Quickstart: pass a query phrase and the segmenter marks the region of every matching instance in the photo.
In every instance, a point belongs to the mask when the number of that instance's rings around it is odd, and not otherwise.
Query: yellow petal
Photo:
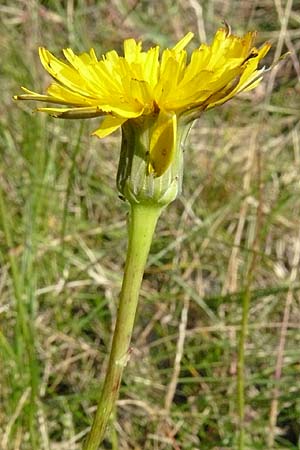
[[[60,104],[66,104],[76,106],[80,106],[91,105],[91,103],[97,104],[100,100],[94,100],[90,98],[87,98],[83,95],[75,92],[60,84],[56,83],[53,83],[48,87],[47,92],[52,100],[42,100],[47,101],[54,102]]]
[[[145,80],[147,80],[149,84],[152,88],[156,85],[158,80],[159,66],[159,48],[158,46],[150,49],[147,53],[144,65],[144,74]]]
[[[65,86],[72,90],[89,98],[90,97],[94,98],[95,92],[88,89],[86,81],[83,77],[81,77],[77,71],[72,67],[60,60],[50,53],[47,49],[43,48],[39,48],[39,54],[41,62],[44,67],[52,77]]]
[[[141,52],[141,42],[137,42],[133,39],[128,39],[124,41],[124,55],[126,60],[130,63],[138,60]]]
[[[131,104],[123,102],[119,100],[120,101],[115,103],[117,104],[115,106],[112,102],[104,105],[99,105],[99,108],[103,111],[109,113],[113,113],[120,117],[122,117],[126,119],[140,117],[143,113],[144,109],[142,105],[137,102],[135,104]]]
[[[159,177],[168,169],[173,159],[176,147],[177,124],[176,115],[160,111],[158,118],[153,128],[150,143],[150,152],[148,169],[150,173],[154,173],[155,176]]]
[[[140,105],[145,105],[149,103],[151,103],[152,99],[151,93],[147,81],[141,81],[133,79],[131,79],[130,82],[130,89],[132,97],[138,101]]]
[[[188,32],[173,48],[172,50],[177,53],[181,52],[188,44],[192,39],[194,37],[194,33],[190,32]]]
[[[99,138],[103,138],[107,136],[117,130],[127,119],[125,118],[116,117],[112,116],[106,116],[102,122],[100,127],[91,134],[98,136]]]
[[[268,42],[267,42],[263,45],[262,45],[258,52],[258,57],[260,61],[269,51],[271,47],[271,44]]]

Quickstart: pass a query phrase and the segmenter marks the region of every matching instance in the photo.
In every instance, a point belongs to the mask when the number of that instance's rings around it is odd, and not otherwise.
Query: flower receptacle
[[[161,149],[159,148],[160,142],[156,138],[155,151],[151,153],[151,148],[153,140],[153,136],[157,131],[158,114],[155,114],[134,120],[130,120],[123,124],[122,129],[122,143],[117,178],[117,186],[120,193],[129,203],[137,203],[153,205],[165,206],[172,202],[180,194],[182,187],[183,165],[183,146],[185,138],[191,125],[182,126],[177,120],[173,120],[172,126],[177,127],[171,135],[163,129],[163,133],[167,138],[169,142],[161,142]],[[162,168],[156,169],[164,160],[166,151],[169,153],[169,159],[167,164]],[[154,156],[157,161],[152,161]]]

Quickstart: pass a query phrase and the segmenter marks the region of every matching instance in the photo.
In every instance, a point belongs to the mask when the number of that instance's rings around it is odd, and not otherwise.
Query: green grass
[[[188,450],[230,450],[236,448],[237,412],[237,351],[243,298],[250,280],[249,334],[246,343],[246,449],[300,449],[299,281],[300,169],[299,96],[296,57],[292,54],[279,68],[273,81],[269,73],[258,89],[206,114],[195,124],[187,142],[183,194],[164,213],[160,219],[144,279],[132,345],[132,355],[123,380],[115,426],[109,429],[103,449]],[[224,16],[238,34],[252,28],[259,30],[258,43],[271,38],[274,46],[266,61],[269,65],[278,47],[284,10],[275,10],[279,3],[268,0],[259,3],[242,1],[201,2],[202,12],[198,1],[162,2],[40,1],[27,2],[3,2],[0,6],[1,27],[0,110],[0,383],[0,447],[4,450],[77,450],[90,425],[99,391],[99,379],[103,379],[116,312],[126,248],[126,204],[119,200],[115,185],[120,139],[118,134],[101,141],[89,135],[97,125],[97,118],[83,123],[58,120],[32,113],[34,105],[12,102],[12,95],[20,92],[20,85],[36,90],[43,90],[50,80],[38,61],[37,47],[42,44],[58,54],[61,48],[70,46],[79,51],[95,47],[98,53],[114,48],[120,50],[123,39],[131,35],[150,44],[171,45],[188,30],[206,35],[209,42]],[[299,10],[295,1],[292,10],[287,12],[288,36],[283,44],[281,53],[289,50],[299,54]],[[175,354],[182,353],[180,365],[174,368]],[[185,337],[183,350],[177,342]],[[272,432],[271,415],[277,426]]]

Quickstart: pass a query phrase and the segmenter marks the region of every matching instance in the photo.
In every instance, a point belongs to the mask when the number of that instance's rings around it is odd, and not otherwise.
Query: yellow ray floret
[[[151,134],[150,147],[150,156],[148,169],[150,173],[153,173],[157,176],[162,175],[170,165],[174,155],[176,146],[177,125],[176,114],[168,114],[162,111],[161,111],[155,124]]]
[[[138,120],[139,116],[157,115],[157,123],[154,128],[150,151],[150,171],[154,171],[158,176],[166,170],[172,159],[173,140],[176,139],[176,128],[181,116],[190,111],[203,111],[224,103],[240,92],[251,90],[261,81],[264,69],[259,67],[260,62],[270,49],[270,43],[265,43],[259,50],[254,46],[255,32],[249,32],[242,37],[230,34],[230,28],[218,29],[211,45],[202,44],[192,52],[188,60],[185,48],[194,36],[190,31],[172,48],[163,50],[161,54],[158,46],[143,51],[141,42],[130,39],[124,40],[124,56],[120,56],[113,49],[98,59],[94,50],[78,55],[68,48],[63,51],[65,61],[58,59],[45,48],[40,48],[39,53],[42,65],[54,80],[47,90],[46,94],[39,94],[22,87],[24,94],[14,97],[20,100],[32,100],[63,105],[59,108],[47,107],[38,109],[56,117],[65,118],[85,118],[105,116],[100,125],[94,134],[102,138],[114,132],[128,120]],[[168,139],[171,144],[165,145]]]

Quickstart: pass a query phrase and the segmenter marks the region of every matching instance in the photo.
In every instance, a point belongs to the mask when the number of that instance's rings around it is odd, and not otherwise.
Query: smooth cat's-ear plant
[[[255,32],[249,32],[241,38],[231,34],[228,26],[218,30],[211,45],[202,44],[187,57],[186,47],[193,37],[193,33],[189,32],[172,48],[161,51],[157,45],[144,52],[141,43],[129,38],[124,43],[124,56],[120,56],[114,49],[98,59],[94,50],[78,55],[68,48],[63,51],[65,60],[60,60],[44,48],[39,48],[41,62],[54,81],[48,88],[46,94],[39,94],[22,87],[25,93],[14,98],[20,100],[32,100],[61,105],[60,107],[43,107],[37,109],[58,118],[78,119],[100,117],[100,124],[93,134],[102,139],[121,127],[122,131],[122,141],[117,180],[118,191],[131,205],[128,250],[116,324],[108,368],[93,425],[85,444],[84,450],[96,450],[103,438],[106,426],[117,398],[123,369],[126,365],[140,287],[149,250],[157,220],[163,208],[175,199],[181,189],[183,165],[183,143],[192,123],[206,110],[222,104],[241,92],[252,90],[261,81],[265,68],[259,68],[259,63],[269,50],[270,44],[266,43],[258,49],[254,46]]]

